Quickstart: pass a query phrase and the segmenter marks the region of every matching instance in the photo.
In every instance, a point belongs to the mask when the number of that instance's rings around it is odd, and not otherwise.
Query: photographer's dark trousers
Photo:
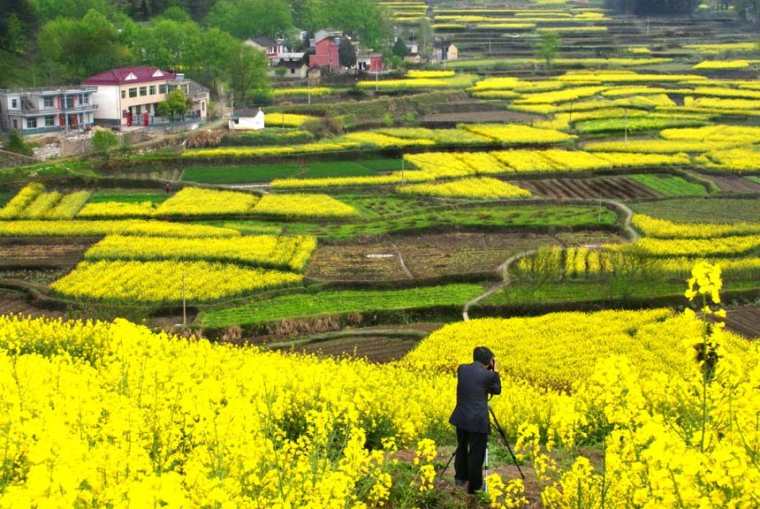
[[[468,493],[473,493],[483,487],[483,466],[488,438],[488,434],[482,433],[469,432],[457,427],[457,442],[458,444],[455,459],[455,478],[460,481],[469,481],[468,489]]]

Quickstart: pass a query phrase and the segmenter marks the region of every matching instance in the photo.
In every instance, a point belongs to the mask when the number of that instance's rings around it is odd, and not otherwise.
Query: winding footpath
[[[497,268],[497,272],[501,274],[502,280],[498,283],[465,304],[462,315],[465,322],[469,320],[469,310],[480,302],[486,299],[495,293],[502,290],[511,284],[511,280],[510,269],[513,264],[521,259],[532,255],[536,253],[536,249],[526,250],[510,257]],[[622,227],[623,232],[630,243],[635,242],[640,239],[640,235],[632,225],[632,219],[634,212],[626,205],[618,200],[606,199],[595,199],[585,201],[593,204],[604,203],[616,211],[623,216]],[[572,200],[576,202],[579,200]]]

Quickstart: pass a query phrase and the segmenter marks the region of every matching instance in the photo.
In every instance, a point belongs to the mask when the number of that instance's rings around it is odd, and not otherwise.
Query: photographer
[[[501,394],[501,384],[499,375],[495,370],[495,356],[488,348],[481,346],[473,350],[473,363],[460,365],[457,370],[457,403],[449,422],[456,427],[457,439],[457,448],[455,456],[455,480],[458,487],[467,484],[467,491],[472,494],[483,487],[483,477],[482,470],[490,428],[488,402],[489,395]]]

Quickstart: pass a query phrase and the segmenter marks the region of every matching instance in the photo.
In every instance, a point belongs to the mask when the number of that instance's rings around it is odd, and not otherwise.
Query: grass
[[[89,161],[63,161],[65,162],[47,163],[43,163],[25,166],[20,166],[0,169],[0,183],[25,182],[33,178],[58,177],[88,177],[99,176],[97,172],[91,167]]]
[[[516,283],[490,296],[481,303],[486,306],[540,306],[550,304],[577,303],[632,299],[645,299],[667,297],[682,297],[685,281],[649,280],[634,280],[621,278],[604,281],[567,281],[548,283],[541,285],[526,282]],[[760,284],[756,281],[725,281],[724,290],[745,290],[759,288]]]
[[[0,207],[3,207],[10,199],[14,194],[15,193],[9,192],[0,192]]]
[[[102,191],[95,191],[88,202],[92,203],[108,202],[139,203],[149,201],[153,203],[161,203],[169,196],[164,192],[154,192],[147,190],[104,190]]]
[[[323,291],[312,294],[285,295],[267,300],[260,300],[238,307],[206,311],[199,315],[197,322],[204,327],[220,328],[235,325],[250,325],[286,319],[371,311],[414,309],[441,306],[455,306],[462,305],[482,292],[482,286],[474,284],[451,284],[438,286],[393,290],[361,290]]]
[[[295,163],[210,166],[195,166],[187,168],[183,173],[182,181],[215,184],[234,184],[268,182],[276,178],[315,178],[361,176],[369,176],[384,172],[396,171],[401,169],[401,160],[390,158],[349,161],[323,161],[307,162],[303,164]]]
[[[760,176],[749,176],[748,179],[756,183],[760,184]]]
[[[594,133],[624,131],[642,131],[667,128],[701,126],[708,124],[701,120],[690,118],[668,117],[632,117],[630,118],[615,118],[591,120],[582,121],[574,124],[574,129],[580,133]]]
[[[760,200],[752,199],[720,199],[698,198],[682,198],[652,202],[633,203],[632,207],[635,212],[645,214],[659,218],[677,222],[694,223],[732,223],[740,221],[757,222],[760,217]]]
[[[651,189],[664,196],[670,197],[673,196],[703,196],[708,194],[706,188],[701,184],[689,181],[679,176],[669,175],[639,174],[628,176],[633,180]]]
[[[613,226],[617,221],[617,215],[608,209],[589,206],[486,205],[480,206],[425,210],[387,217],[373,218],[362,222],[344,223],[313,223],[299,222],[279,223],[282,233],[294,235],[313,235],[326,240],[346,240],[361,237],[369,237],[395,233],[414,232],[426,230],[487,229],[505,231],[512,229],[517,230],[523,229],[541,231],[572,228],[579,229],[595,229]],[[234,228],[246,233],[261,233],[271,228],[272,223],[252,220],[250,221],[226,221],[206,222],[212,225]]]

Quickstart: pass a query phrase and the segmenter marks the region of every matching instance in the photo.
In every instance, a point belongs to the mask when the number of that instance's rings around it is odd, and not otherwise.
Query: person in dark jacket
[[[455,483],[460,486],[467,484],[467,493],[473,493],[483,487],[482,470],[490,427],[488,404],[488,396],[501,394],[501,384],[499,375],[495,370],[495,356],[488,348],[480,346],[474,349],[472,363],[460,365],[457,370],[457,403],[449,422],[456,427],[457,439],[457,448],[455,456]]]

